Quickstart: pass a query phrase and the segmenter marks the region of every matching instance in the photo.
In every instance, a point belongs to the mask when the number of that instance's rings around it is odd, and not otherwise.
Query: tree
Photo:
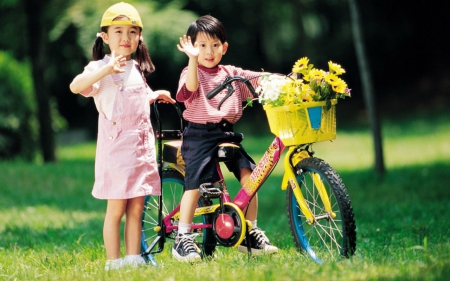
[[[26,29],[28,36],[28,52],[32,66],[32,74],[34,82],[34,86],[37,103],[37,113],[40,126],[39,127],[40,146],[42,151],[43,160],[46,162],[52,162],[56,161],[55,145],[55,137],[52,127],[51,110],[49,101],[48,88],[45,75],[46,63],[48,60],[47,48],[48,42],[48,33],[45,26],[44,16],[44,12],[49,4],[49,0],[34,1],[36,0],[23,0],[23,4],[26,16]]]
[[[375,153],[375,171],[380,174],[384,174],[385,170],[382,143],[381,131],[380,127],[379,118],[373,92],[372,80],[368,60],[366,56],[364,44],[361,29],[361,24],[359,20],[359,12],[356,0],[349,0],[349,4],[354,43],[359,67],[363,90],[365,104],[368,110],[370,125],[372,133]]]

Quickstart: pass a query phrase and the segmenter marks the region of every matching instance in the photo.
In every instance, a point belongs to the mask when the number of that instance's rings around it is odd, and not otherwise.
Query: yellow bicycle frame
[[[198,207],[195,209],[194,216],[195,217],[208,214],[214,213],[219,206],[220,208],[220,204],[216,204],[214,205],[202,207]],[[179,210],[178,212],[173,215],[173,218],[177,220],[179,220],[180,214]]]
[[[315,221],[315,218],[307,204],[305,199],[302,193],[293,169],[290,164],[291,154],[296,154],[292,156],[294,166],[304,159],[310,157],[307,151],[303,150],[300,152],[296,152],[296,147],[291,146],[287,152],[284,161],[284,167],[285,173],[282,182],[281,190],[286,190],[289,183],[293,191],[295,197],[300,208],[302,212],[305,216],[308,223],[312,225]],[[320,197],[324,205],[325,210],[335,219],[336,215],[332,210],[331,205],[326,189],[318,174],[314,172],[313,177],[313,185],[317,188]]]

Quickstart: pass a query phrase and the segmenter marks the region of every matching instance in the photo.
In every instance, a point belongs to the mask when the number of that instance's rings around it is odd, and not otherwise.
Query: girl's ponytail
[[[103,44],[103,40],[101,36],[97,36],[96,40],[94,41],[93,48],[93,59],[94,61],[103,59],[105,55],[104,45]],[[101,27],[101,32],[103,32],[107,33],[108,29],[108,28],[106,25],[105,27]]]
[[[155,71],[155,68],[151,60],[147,47],[144,42],[140,40],[136,51],[135,58],[138,63],[141,70],[144,76],[148,76],[151,73]]]
[[[103,41],[101,37],[97,37],[94,43],[93,48],[93,52],[92,56],[94,61],[103,59],[103,58],[105,55],[104,47],[103,45]]]

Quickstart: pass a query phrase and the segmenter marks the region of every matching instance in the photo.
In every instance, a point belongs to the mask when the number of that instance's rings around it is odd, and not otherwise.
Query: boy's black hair
[[[192,22],[187,31],[187,36],[190,36],[193,43],[195,43],[198,32],[204,32],[210,37],[219,39],[223,44],[227,41],[226,37],[227,37],[225,28],[223,24],[217,19],[209,15],[206,15],[199,18],[194,22]]]

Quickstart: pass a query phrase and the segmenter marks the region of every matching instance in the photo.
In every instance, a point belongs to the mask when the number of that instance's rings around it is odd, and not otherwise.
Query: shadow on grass
[[[80,160],[38,165],[21,162],[0,162],[0,177],[2,181],[2,195],[0,199],[0,210],[14,207],[19,208],[29,206],[35,206],[46,205],[58,207],[64,210],[76,210],[91,211],[104,210],[105,202],[92,197],[91,193],[94,180],[94,161],[84,161]],[[346,185],[355,209],[361,209],[371,204],[378,204],[382,202],[393,203],[407,202],[416,203],[426,200],[435,201],[450,201],[450,190],[448,186],[450,179],[450,163],[436,163],[432,165],[413,166],[391,169],[382,177],[376,175],[370,170],[361,170],[350,172],[338,172]],[[281,176],[272,174],[259,192],[261,210],[264,215],[264,209],[272,211],[285,208],[285,193],[280,190]],[[234,180],[229,182],[231,193],[238,188]]]
[[[103,219],[92,219],[83,222],[79,222],[72,226],[63,226],[57,227],[49,225],[45,227],[39,227],[32,224],[29,226],[20,226],[13,224],[17,222],[12,222],[6,225],[3,231],[0,232],[1,239],[0,248],[8,249],[35,250],[43,250],[51,252],[70,249],[71,250],[78,247],[82,250],[82,248],[91,245],[102,245],[103,243],[102,233]]]
[[[4,210],[12,207],[21,208],[31,206],[36,206],[45,205],[57,207],[63,210],[82,210],[87,211],[104,210],[105,200],[98,200],[92,197],[91,193],[94,180],[94,161],[88,161],[78,160],[76,161],[67,161],[37,165],[24,162],[0,162],[0,178],[3,179],[2,186],[2,195],[0,198],[0,210]]]

